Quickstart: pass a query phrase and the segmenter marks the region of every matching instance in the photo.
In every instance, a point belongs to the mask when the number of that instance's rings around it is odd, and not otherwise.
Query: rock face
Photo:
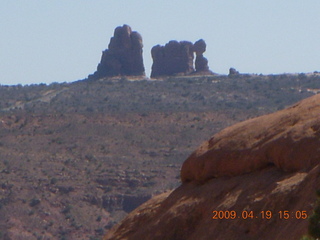
[[[300,239],[302,235],[307,233],[308,225],[307,217],[312,213],[313,205],[316,199],[316,190],[320,188],[320,95],[316,95],[287,109],[268,115],[246,121],[225,129],[203,144],[184,162],[181,172],[182,185],[175,190],[158,196],[150,200],[135,210],[117,226],[108,233],[105,239],[126,239],[130,240],[141,239],[164,239],[171,240],[182,239],[191,240],[195,239],[212,240],[234,239],[241,240]]]
[[[145,71],[143,62],[142,51],[143,45],[141,36],[138,32],[132,31],[128,25],[124,25],[116,28],[114,32],[114,35],[111,39],[108,48],[102,54],[101,60],[93,77],[98,78],[116,76],[140,76],[145,75]]]
[[[206,50],[206,44],[204,40],[202,39],[201,39],[196,42],[195,41],[194,48],[194,52],[196,53],[195,68],[197,73],[204,72],[209,72],[208,61],[203,55],[203,54]]]
[[[151,53],[153,60],[152,70],[151,77],[168,76],[178,74],[186,75],[194,71],[193,64],[193,58],[194,60],[193,51],[193,43],[186,41],[176,42],[178,41],[171,41],[164,46],[158,45],[152,48]]]
[[[145,239],[162,240],[174,240],[178,239],[189,240],[199,239],[206,240],[223,240],[227,239],[248,240],[266,240],[275,239],[280,240],[284,239],[299,240],[303,234],[307,234],[308,224],[308,219],[302,219],[301,215],[305,213],[309,216],[312,212],[312,207],[316,199],[315,190],[320,187],[320,170],[319,166],[309,172],[285,173],[273,166],[242,176],[216,178],[202,185],[197,185],[193,183],[185,183],[172,192],[155,197],[132,212],[117,226],[108,233],[104,240],[118,240],[122,239],[133,240]],[[228,214],[235,210],[236,219],[227,219]],[[212,211],[219,211],[221,219],[213,219],[216,214]],[[290,212],[288,220],[284,218],[284,210]]]
[[[137,196],[133,195],[129,195],[125,194],[127,195],[106,195],[102,197],[102,205],[104,209],[106,209],[111,212],[113,210],[122,210],[128,213],[135,209],[136,208],[140,205],[145,202],[151,198],[151,195],[143,195]]]
[[[151,75],[152,78],[166,76],[180,75],[199,74],[212,74],[208,66],[208,60],[202,56],[206,49],[206,45],[205,41],[201,39],[194,44],[190,42],[186,41],[176,42],[178,41],[171,41],[164,46],[157,45],[152,48],[151,53],[153,60],[152,70]],[[196,53],[195,68],[193,63],[194,57],[194,52]]]
[[[268,115],[245,121],[225,129],[213,136],[210,140],[203,143],[184,163],[181,170],[181,178],[182,182],[192,181],[203,182],[215,177],[239,175],[261,169],[269,165],[273,165],[285,171],[298,171],[304,169],[310,169],[319,163],[320,155],[320,151],[319,147],[320,143],[320,94],[304,100],[291,107],[281,111]]]
[[[239,75],[239,71],[238,71],[234,68],[230,68],[229,71],[229,76],[235,76]]]

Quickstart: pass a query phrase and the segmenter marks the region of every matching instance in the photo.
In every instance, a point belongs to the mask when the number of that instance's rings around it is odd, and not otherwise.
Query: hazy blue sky
[[[94,72],[101,56],[101,52],[106,49],[115,27],[125,24],[130,25],[134,31],[138,31],[142,35],[144,44],[144,61],[147,74],[149,75],[152,62],[150,51],[153,45],[166,43],[170,40],[188,40],[193,42],[201,38],[207,42],[207,50],[204,55],[209,61],[210,69],[217,73],[227,74],[230,67],[234,67],[241,72],[264,74],[291,72],[312,72],[320,69],[320,0],[314,0],[184,0],[47,0],[1,0],[0,5],[0,84],[28,84],[35,83],[68,82],[81,79]]]

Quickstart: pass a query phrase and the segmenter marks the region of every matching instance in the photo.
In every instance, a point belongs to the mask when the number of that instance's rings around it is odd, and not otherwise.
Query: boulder
[[[137,32],[132,31],[131,27],[127,25],[123,25],[116,28],[114,32],[114,35],[111,39],[107,49],[103,51],[101,59],[96,71],[93,75],[94,78],[99,78],[117,76],[145,76],[145,71],[143,61],[142,50],[143,46],[142,39],[141,35]]]
[[[193,49],[197,56],[199,55],[203,55],[203,54],[206,50],[206,44],[204,40],[202,39],[199,40],[194,43]]]

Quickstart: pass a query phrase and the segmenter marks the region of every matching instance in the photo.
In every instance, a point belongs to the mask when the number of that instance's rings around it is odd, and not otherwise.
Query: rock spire
[[[131,27],[127,25],[117,27],[114,31],[114,35],[111,39],[107,49],[103,51],[101,59],[96,71],[93,75],[94,78],[110,77],[115,76],[138,76],[145,75],[145,70],[143,62],[142,52],[143,44],[141,35],[138,32],[132,31]]]

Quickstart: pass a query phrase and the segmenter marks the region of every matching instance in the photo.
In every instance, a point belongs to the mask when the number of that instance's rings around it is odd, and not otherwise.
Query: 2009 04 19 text
[[[213,213],[212,219],[218,220],[227,219],[245,219],[243,220],[250,219],[265,219],[269,220],[276,217],[280,219],[288,220],[289,219],[307,219],[308,217],[307,211],[299,211],[301,210],[293,211],[289,211],[287,210],[274,212],[270,210],[262,211],[258,212],[243,210],[245,211],[238,212],[233,210],[229,211],[228,210],[222,211],[218,211],[216,210],[211,212]]]

